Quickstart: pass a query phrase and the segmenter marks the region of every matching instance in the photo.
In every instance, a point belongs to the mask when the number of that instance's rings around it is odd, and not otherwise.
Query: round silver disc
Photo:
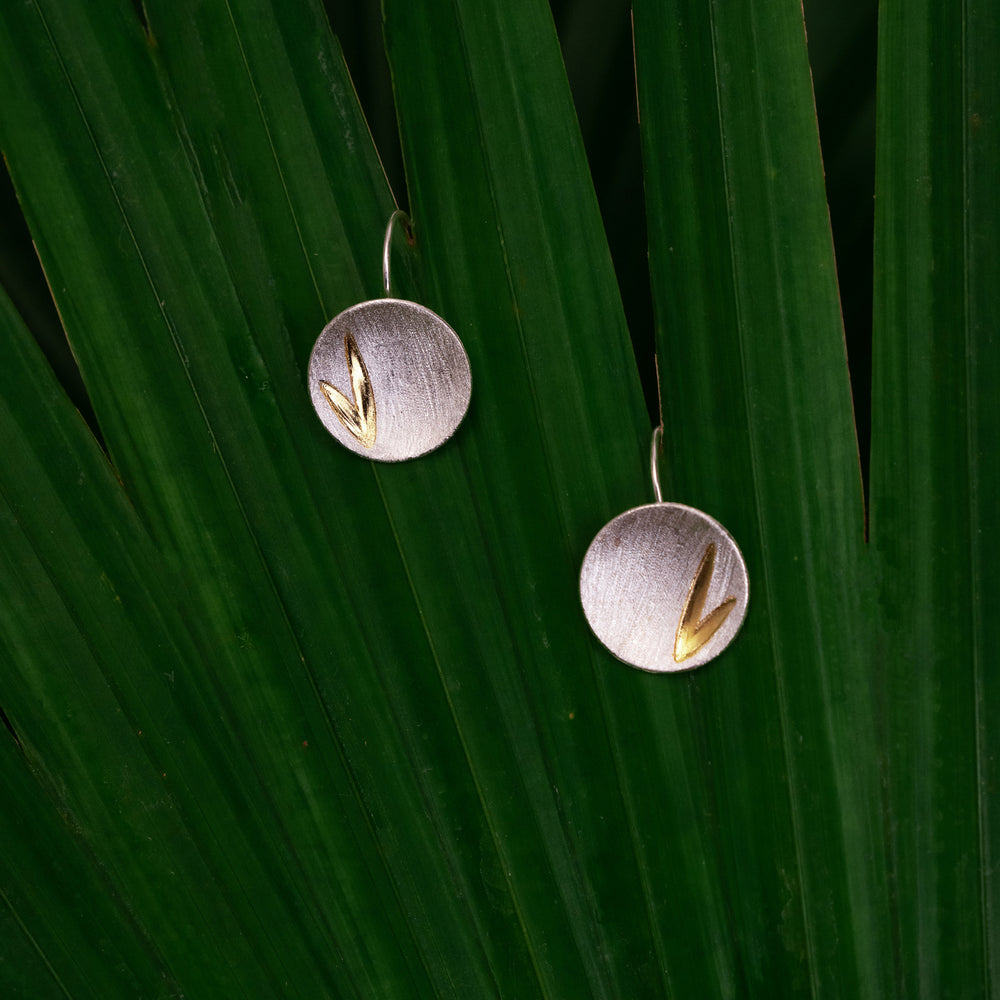
[[[308,368],[309,391],[314,408],[329,432],[344,446],[367,458],[380,461],[399,461],[416,457],[437,448],[453,434],[466,413],[471,395],[471,375],[468,357],[458,336],[444,320],[427,308],[409,301],[386,298],[361,303],[340,313],[323,329],[312,351]]]
[[[715,519],[696,509],[676,503],[655,503],[626,511],[607,524],[593,540],[584,558],[580,582],[581,601],[588,623],[600,641],[619,659],[641,669],[657,672],[687,670],[701,665],[721,653],[737,634],[746,614],[749,587],[745,562],[735,541]]]

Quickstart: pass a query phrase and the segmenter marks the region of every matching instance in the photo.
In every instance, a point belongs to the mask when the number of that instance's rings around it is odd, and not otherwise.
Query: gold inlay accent
[[[376,439],[376,408],[373,390],[364,361],[352,333],[348,331],[343,339],[353,396],[353,403],[338,389],[322,379],[319,384],[323,393],[342,425],[366,448],[372,448]]]
[[[716,551],[715,543],[710,543],[706,549],[696,574],[692,582],[676,633],[673,656],[675,662],[680,663],[697,653],[712,637],[722,625],[736,604],[736,597],[730,596],[709,614],[702,617],[705,603],[714,570]]]

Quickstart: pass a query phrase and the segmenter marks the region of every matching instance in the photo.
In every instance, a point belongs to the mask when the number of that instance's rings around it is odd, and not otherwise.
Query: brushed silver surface
[[[618,658],[628,664],[651,672],[669,672],[692,669],[705,663],[721,653],[735,637],[745,617],[749,593],[747,570],[742,554],[732,537],[716,520],[698,509],[675,503],[655,503],[631,509],[611,520],[592,541],[583,562],[580,580],[580,597],[587,620],[598,639]],[[674,656],[679,628],[708,549],[714,545],[714,567],[703,598],[705,618],[732,597],[736,599],[721,625],[695,652],[678,661]]]
[[[452,436],[467,411],[471,395],[471,375],[468,357],[458,336],[445,321],[424,306],[405,300],[383,298],[358,304],[337,315],[322,331],[309,358],[308,377],[310,396],[317,413],[327,430],[348,449],[376,461],[399,461],[419,456],[436,448]],[[367,448],[341,421],[319,385],[324,381],[338,388],[349,400],[353,394],[345,351],[345,335],[351,333],[363,359],[374,396],[378,424],[374,443]]]

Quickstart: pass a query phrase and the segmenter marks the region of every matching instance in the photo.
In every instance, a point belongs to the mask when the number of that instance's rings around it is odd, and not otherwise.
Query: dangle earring
[[[309,392],[314,408],[327,430],[345,447],[369,459],[392,462],[414,458],[435,449],[452,436],[467,411],[471,395],[471,375],[468,357],[459,337],[442,318],[420,304],[390,297],[390,258],[394,224],[400,220],[408,226],[406,214],[397,209],[389,219],[383,246],[383,280],[386,297],[357,304],[340,313],[325,326],[311,352],[308,369]]]
[[[621,661],[647,671],[668,672],[692,669],[719,655],[735,637],[746,615],[749,588],[746,564],[733,538],[717,521],[702,511],[680,504],[663,502],[659,481],[657,459],[663,424],[652,432],[651,475],[656,502],[629,510],[612,519],[593,539],[582,564],[579,593],[587,621],[598,639]]]

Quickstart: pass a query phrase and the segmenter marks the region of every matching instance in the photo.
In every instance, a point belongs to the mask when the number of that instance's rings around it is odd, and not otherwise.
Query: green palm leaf
[[[872,471],[872,542],[882,569],[881,599],[890,628],[880,638],[881,670],[876,691],[884,708],[886,807],[893,819],[887,843],[896,941],[896,977],[901,994],[968,996],[996,993],[995,740],[987,719],[996,700],[996,616],[990,612],[997,592],[995,491],[1000,417],[996,389],[1000,365],[996,344],[998,258],[994,233],[998,207],[995,181],[998,159],[995,104],[1000,85],[996,64],[1000,19],[993,8],[941,10],[924,3],[880,18],[880,149],[876,178],[875,357]]]
[[[868,544],[831,240],[801,14],[793,2],[637,4],[634,37],[669,496],[714,514],[737,535],[751,571],[751,610],[740,638],[716,663],[689,675],[653,676],[621,666],[588,631],[576,595],[580,559],[609,517],[650,499],[647,418],[619,293],[549,8],[532,0],[434,5],[385,0],[383,20],[416,247],[393,246],[393,291],[437,310],[461,335],[473,368],[473,405],[454,439],[409,464],[373,465],[336,446],[312,414],[304,379],[310,348],[326,319],[380,291],[381,236],[394,204],[338,46],[317,3],[220,0],[109,6],[38,0],[0,9],[0,143],[101,431],[100,443],[75,411],[9,300],[0,300],[0,553],[2,837],[0,983],[13,996],[547,997],[980,995],[995,953],[989,600],[996,589],[991,523],[996,256],[988,238],[995,211],[996,17],[978,10],[932,15],[923,3],[880,22],[880,158],[871,540]],[[916,51],[919,87],[894,84]],[[961,253],[936,249],[954,231]]]

